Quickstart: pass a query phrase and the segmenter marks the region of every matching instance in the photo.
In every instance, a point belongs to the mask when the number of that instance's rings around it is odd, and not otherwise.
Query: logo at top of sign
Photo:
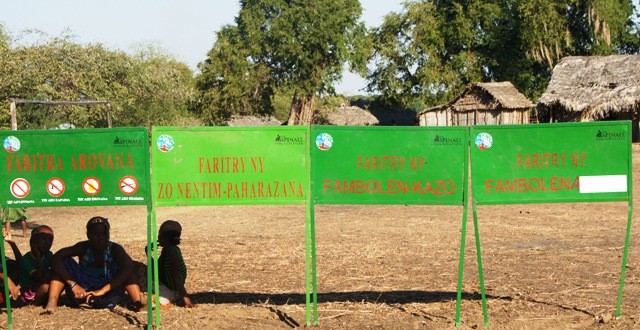
[[[475,139],[475,143],[480,150],[486,150],[492,147],[493,141],[492,136],[488,133],[484,133],[484,132],[478,134]]]
[[[128,195],[132,195],[136,193],[138,189],[138,182],[134,177],[130,176],[124,176],[120,181],[119,185],[120,189],[124,194]]]
[[[330,134],[326,133],[322,133],[316,137],[316,143],[317,147],[321,150],[329,150],[332,146],[333,142],[333,138]]]
[[[64,193],[65,189],[65,184],[63,180],[59,178],[55,177],[49,180],[46,185],[46,189],[49,194],[54,197],[58,197],[62,195]]]
[[[18,178],[14,180],[13,180],[10,186],[10,190],[13,196],[17,198],[24,198],[29,195],[30,191],[30,185],[26,179],[22,178]]]
[[[82,184],[82,188],[85,193],[86,194],[90,196],[94,196],[98,194],[101,190],[101,186],[100,182],[97,178],[93,177],[89,177],[84,180]]]
[[[20,140],[17,137],[13,136],[9,136],[4,139],[3,145],[6,151],[10,152],[11,153],[15,152],[19,150],[21,146]]]
[[[167,152],[171,151],[174,147],[174,140],[172,136],[166,134],[160,135],[157,140],[157,146],[159,150],[163,152]]]

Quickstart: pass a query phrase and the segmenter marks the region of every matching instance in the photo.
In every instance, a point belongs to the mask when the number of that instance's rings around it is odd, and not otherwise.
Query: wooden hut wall
[[[439,111],[433,111],[425,112],[420,115],[419,122],[419,126],[451,126],[453,125],[450,111],[444,110]]]
[[[526,109],[510,110],[506,110],[481,110],[462,112],[456,112],[454,115],[454,123],[460,126],[483,125],[529,124],[529,111]]]

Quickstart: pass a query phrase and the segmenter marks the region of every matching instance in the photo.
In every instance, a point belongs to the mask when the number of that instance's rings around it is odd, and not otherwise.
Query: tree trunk
[[[290,110],[290,115],[288,121],[288,125],[308,125],[312,124],[313,118],[313,110],[314,102],[315,98],[313,93],[311,94],[301,95],[296,92],[293,97]]]

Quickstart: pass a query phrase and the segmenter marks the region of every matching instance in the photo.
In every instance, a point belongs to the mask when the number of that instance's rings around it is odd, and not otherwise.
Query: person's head
[[[49,226],[41,225],[36,227],[31,231],[30,244],[32,250],[35,249],[42,253],[49,251],[51,249],[54,237],[53,230]]]
[[[90,245],[94,248],[99,249],[105,249],[109,241],[109,235],[110,225],[107,218],[99,216],[93,216],[88,222],[86,226],[87,233],[87,237]]]
[[[180,238],[182,229],[180,224],[176,221],[172,220],[167,220],[160,226],[158,236],[158,244],[161,246],[180,245]]]

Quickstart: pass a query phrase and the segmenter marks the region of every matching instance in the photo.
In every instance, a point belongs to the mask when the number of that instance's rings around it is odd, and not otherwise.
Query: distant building
[[[607,120],[631,120],[633,141],[639,141],[640,79],[640,55],[612,55],[608,56],[574,56],[564,57],[555,67],[548,88],[541,97],[536,107],[537,115],[540,122],[576,122]]]
[[[462,126],[504,124],[526,124],[530,122],[530,114],[534,104],[522,94],[509,82],[491,82],[489,83],[475,83],[471,85],[456,98],[447,104],[431,108],[418,113],[419,126]]]

